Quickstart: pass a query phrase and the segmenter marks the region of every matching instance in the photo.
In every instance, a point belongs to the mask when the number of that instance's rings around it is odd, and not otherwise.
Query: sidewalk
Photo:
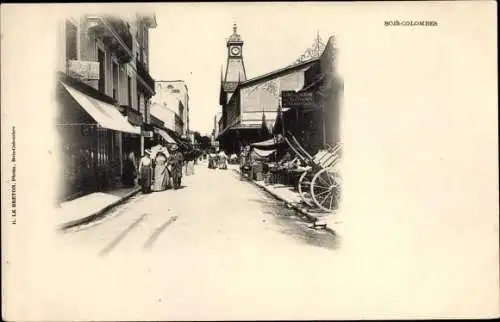
[[[324,227],[330,231],[334,231],[339,227],[338,225],[342,223],[336,215],[332,213],[326,213],[310,207],[303,203],[298,192],[294,191],[293,187],[288,186],[281,184],[274,184],[272,185],[266,184],[264,180],[260,181],[256,181],[252,180],[251,182],[263,189],[276,198],[284,202],[289,207],[294,209],[313,222],[313,226],[318,227]],[[240,173],[239,165],[230,165],[230,168]]]
[[[57,215],[59,228],[63,230],[72,227],[90,222],[104,216],[107,211],[128,199],[140,191],[140,187],[132,187],[128,188],[119,188],[104,192],[95,192],[73,200],[61,203]]]

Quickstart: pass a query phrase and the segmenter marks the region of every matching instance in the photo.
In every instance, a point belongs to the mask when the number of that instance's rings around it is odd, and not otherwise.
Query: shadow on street
[[[269,196],[264,195],[262,199],[248,199],[249,202],[257,203],[265,214],[269,215],[273,222],[278,227],[278,231],[294,239],[296,242],[305,243],[309,245],[335,250],[339,248],[340,244],[339,238],[333,234],[324,230],[309,228],[312,223],[311,221],[298,214],[296,210],[287,207],[281,202]]]

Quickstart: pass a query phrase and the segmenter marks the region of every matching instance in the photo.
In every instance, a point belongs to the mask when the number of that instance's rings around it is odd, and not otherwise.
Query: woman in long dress
[[[134,182],[137,175],[134,152],[130,152],[124,161],[123,170],[123,174],[122,179],[124,186],[129,187],[130,187],[134,186],[135,182]]]
[[[154,177],[152,189],[154,191],[162,191],[166,190],[170,177],[169,172],[167,168],[167,156],[162,152],[158,152],[155,158]]]
[[[152,161],[150,157],[150,155],[151,151],[147,150],[146,149],[145,154],[142,158],[141,158],[139,166],[139,170],[140,180],[142,191],[144,193],[150,193],[151,191],[152,177]]]

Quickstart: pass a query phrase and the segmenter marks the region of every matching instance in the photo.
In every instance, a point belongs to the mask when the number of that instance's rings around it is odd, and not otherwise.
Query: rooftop
[[[176,82],[180,82],[185,83],[185,81],[183,80],[156,80],[156,82],[160,82],[165,83],[170,82],[168,83]]]
[[[259,76],[252,78],[242,82],[238,85],[238,87],[252,84],[258,82],[262,80],[265,80],[284,73],[305,67],[319,61],[319,58],[314,58],[309,60],[295,64],[290,65]]]

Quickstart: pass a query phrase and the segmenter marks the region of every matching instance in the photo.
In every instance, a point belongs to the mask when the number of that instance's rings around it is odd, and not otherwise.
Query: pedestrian
[[[152,187],[152,191],[162,191],[166,190],[170,177],[169,172],[167,168],[167,157],[166,153],[162,150],[156,153],[155,159],[155,163],[153,173],[154,173]]]
[[[135,157],[133,152],[130,152],[126,157],[124,161],[123,168],[123,170],[122,181],[125,187],[131,187],[135,185],[135,179],[137,176],[137,171],[135,163]]]
[[[183,155],[184,159],[183,164],[183,172],[185,175],[189,175],[188,172],[188,165],[190,158],[190,152],[188,149]]]
[[[191,150],[186,153],[186,163],[185,161],[186,169],[186,175],[190,175],[194,174],[194,160],[196,159],[194,150]]]
[[[152,180],[153,168],[152,160],[150,156],[151,152],[151,151],[147,149],[144,154],[140,161],[139,166],[139,170],[141,189],[143,193],[150,193],[151,191]]]
[[[227,156],[223,149],[219,151],[221,152],[218,153],[218,168],[221,169],[227,169]]]
[[[253,161],[251,153],[251,147],[248,145],[246,145],[243,150],[241,155],[240,162],[240,171],[241,177],[248,176],[250,177],[248,178],[252,178],[253,174],[252,172],[253,166]]]
[[[172,185],[174,189],[174,190],[178,188],[180,186],[182,177],[182,171],[184,160],[184,158],[182,154],[179,150],[177,145],[173,144],[171,148],[171,154],[169,160],[169,164],[171,167],[171,175]]]

